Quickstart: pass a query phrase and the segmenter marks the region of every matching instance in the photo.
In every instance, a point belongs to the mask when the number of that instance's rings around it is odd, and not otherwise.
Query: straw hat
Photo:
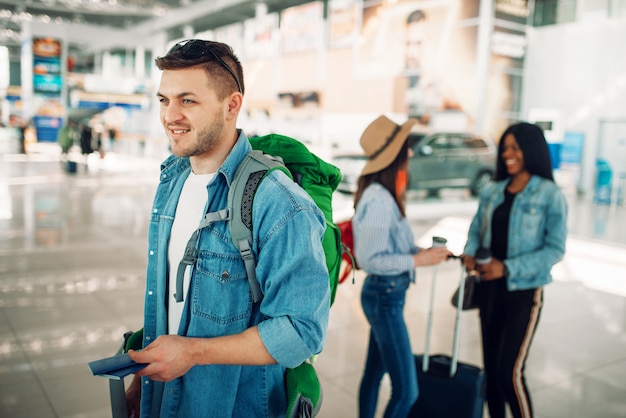
[[[365,175],[381,171],[390,165],[398,155],[412,128],[418,121],[415,119],[409,119],[402,125],[398,125],[385,116],[380,116],[366,128],[361,137],[360,144],[364,151],[365,155],[368,159],[360,175]]]

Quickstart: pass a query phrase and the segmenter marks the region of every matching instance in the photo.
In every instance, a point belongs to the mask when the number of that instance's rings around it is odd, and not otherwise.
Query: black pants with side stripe
[[[543,288],[518,291],[507,291],[505,278],[479,283],[478,292],[482,337],[484,366],[487,379],[487,402],[490,418],[505,418],[505,411],[507,403],[514,418],[529,418],[533,416],[532,406],[524,375],[525,363],[543,305]]]

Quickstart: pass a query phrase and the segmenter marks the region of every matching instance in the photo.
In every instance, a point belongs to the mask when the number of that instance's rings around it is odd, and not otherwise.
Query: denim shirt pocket
[[[546,214],[546,206],[544,203],[528,202],[521,205],[521,221],[520,230],[523,238],[519,243],[521,252],[532,251],[543,242],[543,238],[545,228]]]
[[[191,310],[193,318],[209,321],[215,331],[224,325],[223,333],[227,332],[228,326],[238,322],[247,325],[251,314],[252,304],[246,272],[242,258],[230,240],[230,235],[226,236],[218,229],[203,230],[200,241],[198,259],[192,282]]]
[[[527,228],[532,230],[536,230],[540,228],[543,220],[545,219],[545,215],[546,205],[537,203],[530,202],[522,205],[522,227]]]

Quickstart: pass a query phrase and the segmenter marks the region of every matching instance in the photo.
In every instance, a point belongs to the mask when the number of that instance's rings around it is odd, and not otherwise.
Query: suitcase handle
[[[454,333],[452,352],[452,356],[450,364],[449,376],[454,377],[457,370],[460,329],[460,324],[463,302],[464,290],[467,274],[464,267],[461,264],[461,277],[459,287],[459,298],[456,315]],[[430,303],[427,324],[427,331],[422,364],[422,371],[426,373],[429,369],[430,357],[429,352],[432,327],[433,309],[435,297],[435,288],[438,265],[434,265],[432,271],[432,279],[430,297]]]

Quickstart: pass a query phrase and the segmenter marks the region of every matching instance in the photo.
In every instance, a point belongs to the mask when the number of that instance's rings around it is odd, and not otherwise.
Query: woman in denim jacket
[[[472,221],[462,259],[468,271],[476,270],[480,277],[478,292],[482,337],[484,366],[487,377],[487,403],[491,418],[504,418],[507,403],[514,417],[533,417],[532,407],[524,375],[525,363],[543,305],[543,286],[551,281],[551,268],[564,257],[567,226],[567,202],[553,178],[550,156],[545,138],[540,127],[527,123],[517,123],[506,129],[499,142],[495,181],[480,193],[478,210]],[[475,255],[479,248],[490,249],[491,261],[478,265]]]
[[[384,116],[380,116],[365,129],[360,141],[361,145],[368,159],[359,179],[355,200],[355,214],[352,219],[356,259],[361,269],[367,273],[361,296],[363,310],[371,327],[367,358],[359,392],[359,417],[364,418],[373,418],[376,410],[380,382],[385,373],[389,374],[392,386],[392,395],[385,411],[384,417],[406,418],[418,395],[417,377],[408,333],[403,316],[405,295],[410,283],[415,281],[415,267],[433,265],[445,260],[450,253],[446,247],[421,249],[415,245],[410,225],[405,215],[404,196],[407,183],[408,160],[411,152],[406,140],[411,128],[416,122],[413,118],[401,125],[396,124]]]

